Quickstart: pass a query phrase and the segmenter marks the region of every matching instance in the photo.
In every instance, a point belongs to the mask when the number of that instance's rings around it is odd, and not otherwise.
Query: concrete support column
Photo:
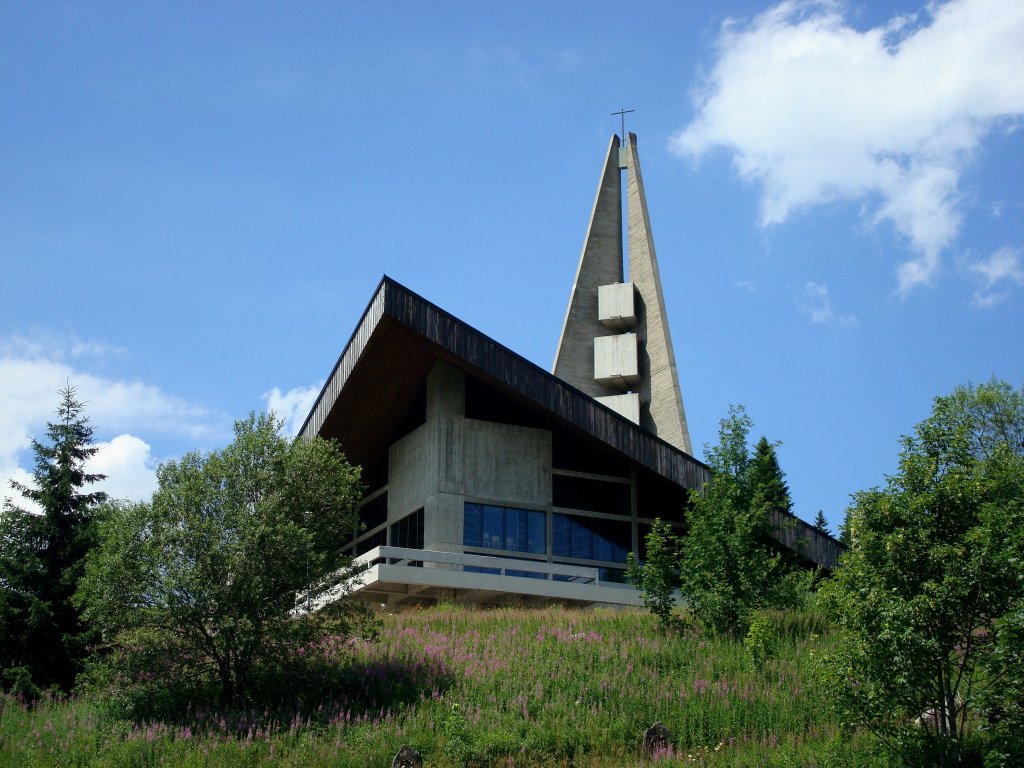
[[[426,400],[427,455],[426,464],[431,475],[428,493],[424,501],[424,546],[427,550],[462,552],[465,486],[464,476],[465,456],[465,380],[463,371],[439,360],[428,374]]]

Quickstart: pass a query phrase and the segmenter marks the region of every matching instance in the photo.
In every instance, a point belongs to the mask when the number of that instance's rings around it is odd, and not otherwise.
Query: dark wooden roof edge
[[[775,539],[789,548],[799,552],[803,549],[803,554],[806,558],[830,571],[835,569],[839,556],[848,548],[842,542],[790,512],[776,511],[770,516],[773,527],[772,534]]]
[[[385,297],[385,312],[413,332],[426,338],[473,368],[500,381],[500,377],[485,368],[484,359],[474,359],[465,353],[472,345],[468,344],[461,350],[449,342],[458,335],[441,338],[437,324],[431,327],[417,325],[411,317],[403,317],[403,303],[407,298],[419,303],[428,310],[492,349],[499,355],[522,367],[525,375],[553,385],[579,403],[585,403],[587,408],[595,408],[613,423],[657,447],[663,453],[677,457],[695,469],[705,480],[710,477],[710,468],[684,451],[641,427],[605,405],[428,300],[386,276],[383,282],[393,290]],[[569,414],[562,411],[556,402],[546,402],[527,391],[522,380],[501,382],[555,415],[579,428],[580,424]],[[611,441],[597,431],[586,429],[590,434],[611,447],[659,473],[667,476],[662,466],[656,466],[625,446]],[[681,483],[690,487],[699,487],[699,483]]]
[[[310,422],[317,410],[317,407],[321,402],[342,362],[360,331],[385,285],[390,279],[387,274],[383,275],[354,328],[324,383],[302,425],[298,432],[300,436],[305,434]]]
[[[553,396],[554,402],[545,402],[524,392],[521,381],[501,382],[562,419],[579,427],[571,412],[584,408],[600,414],[604,428],[590,433],[598,440],[659,474],[689,487],[697,487],[710,476],[710,469],[700,461],[634,423],[433,303],[388,276],[384,275],[305,420],[299,434],[307,435],[319,431],[344,382],[336,380],[346,362],[350,372],[373,330],[383,316],[389,317],[467,365],[493,378],[494,374],[482,367],[483,361],[460,353],[458,345],[446,344],[438,337],[436,323],[433,328],[421,327],[408,314],[410,301],[460,330],[464,336],[472,336],[495,356],[511,361],[528,377],[558,390],[573,402],[563,408],[566,397]],[[617,428],[619,434],[628,433],[626,440],[613,440]],[[658,455],[649,455],[638,442],[644,443]],[[684,474],[689,482],[681,482]]]

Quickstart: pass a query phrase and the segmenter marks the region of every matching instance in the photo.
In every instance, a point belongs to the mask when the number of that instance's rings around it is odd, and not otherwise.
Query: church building
[[[710,469],[693,457],[638,160],[636,136],[630,132],[627,142],[611,137],[551,373],[544,370],[386,276],[381,281],[299,433],[337,439],[351,462],[362,466],[368,492],[358,507],[361,524],[346,549],[368,568],[348,587],[359,598],[390,606],[446,600],[468,603],[514,599],[639,606],[640,594],[624,581],[627,553],[645,557],[644,539],[656,517],[684,532],[688,494],[710,480]],[[776,521],[778,546],[794,550],[810,563],[832,569],[842,545],[796,518]]]

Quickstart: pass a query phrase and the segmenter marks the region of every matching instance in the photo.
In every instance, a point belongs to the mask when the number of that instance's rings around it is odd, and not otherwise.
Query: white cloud
[[[275,387],[262,395],[262,399],[266,402],[268,410],[273,412],[279,418],[285,421],[284,428],[285,434],[292,436],[296,435],[304,422],[322,388],[322,383],[308,387],[297,387],[282,393],[280,389]]]
[[[856,322],[856,317],[849,315],[838,315],[834,310],[827,285],[809,281],[804,287],[803,291],[798,300],[798,305],[801,311],[809,317],[812,323],[821,324],[838,323],[844,325],[850,325]]]
[[[86,464],[87,472],[107,475],[107,479],[96,484],[92,489],[106,491],[110,497],[115,499],[148,500],[156,489],[157,485],[155,470],[156,462],[152,455],[151,447],[141,439],[129,434],[122,434],[109,441],[94,444],[99,450]]]
[[[917,255],[898,267],[898,285],[902,294],[931,281],[941,266],[941,255],[958,234],[962,217],[958,184],[962,170],[985,135],[999,125],[1013,131],[1024,110],[1024,4],[1013,0],[955,0],[928,6],[919,17],[896,17],[886,26],[860,31],[847,24],[841,2],[783,2],[746,24],[730,20],[721,29],[717,59],[704,90],[696,95],[697,117],[670,140],[673,151],[696,160],[718,145],[731,150],[740,178],[761,185],[761,224],[780,224],[796,211],[835,200],[865,200],[874,223],[890,222],[908,240]]]
[[[123,348],[91,340],[83,340],[74,335],[70,336],[55,333],[39,328],[34,328],[23,334],[14,334],[0,339],[0,357],[11,357],[35,359],[40,358],[63,361],[69,359],[84,358],[99,359],[122,355],[126,352]]]
[[[1001,302],[1009,293],[1005,290],[996,290],[1010,283],[1024,286],[1024,268],[1021,263],[1021,249],[1001,248],[987,258],[968,265],[968,269],[980,283],[974,294],[974,304],[981,308],[991,308]]]
[[[23,483],[31,479],[23,462],[31,462],[30,448],[32,435],[45,442],[45,425],[55,417],[59,390],[68,385],[74,386],[94,429],[110,434],[124,433],[106,443],[98,443],[102,451],[92,460],[117,471],[97,470],[109,474],[106,490],[118,496],[143,499],[152,487],[153,460],[150,446],[135,434],[155,433],[197,440],[217,439],[228,432],[225,417],[170,395],[153,385],[101,376],[80,368],[83,357],[109,354],[117,350],[105,345],[33,332],[30,336],[0,338],[0,499],[16,496],[9,484],[11,477]]]

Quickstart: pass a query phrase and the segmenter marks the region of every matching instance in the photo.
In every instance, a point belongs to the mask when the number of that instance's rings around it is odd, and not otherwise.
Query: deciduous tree
[[[165,686],[217,688],[224,703],[244,701],[257,677],[290,658],[322,630],[322,617],[293,614],[297,592],[315,584],[321,591],[344,577],[345,558],[339,553],[358,523],[354,507],[362,492],[359,469],[349,464],[336,444],[322,439],[287,441],[279,435],[280,425],[271,416],[252,416],[235,424],[235,439],[227,448],[205,455],[191,453],[158,468],[158,489],[150,503],[112,505],[103,521],[99,546],[89,556],[79,598],[87,616],[102,628],[115,649],[113,667],[127,685],[140,682],[141,673]],[[324,576],[338,574],[334,582]]]
[[[645,538],[646,552],[646,559],[642,564],[633,552],[628,554],[626,578],[641,592],[645,605],[658,619],[663,630],[675,628],[678,622],[673,612],[679,579],[677,570],[678,562],[678,539],[673,533],[669,524],[657,518]]]
[[[713,471],[712,481],[704,488],[691,493],[691,507],[687,512],[688,532],[680,541],[680,591],[700,622],[717,632],[742,636],[755,610],[789,602],[795,593],[789,567],[770,544],[770,533],[773,513],[787,513],[790,506],[789,494],[772,444],[763,437],[752,455],[747,443],[752,422],[742,406],[731,406],[729,416],[721,421],[718,445],[707,450],[708,462]]]
[[[984,385],[963,387],[935,400],[932,415],[903,440],[898,472],[882,486],[857,494],[844,528],[852,543],[831,580],[823,586],[825,604],[847,637],[843,649],[828,665],[840,705],[859,722],[875,731],[910,764],[953,766],[961,763],[965,737],[982,716],[990,718],[1000,743],[989,743],[1010,764],[1022,764],[1024,743],[1004,722],[1024,724],[1018,692],[1024,689],[1021,611],[1024,605],[1024,393],[994,379]]]

